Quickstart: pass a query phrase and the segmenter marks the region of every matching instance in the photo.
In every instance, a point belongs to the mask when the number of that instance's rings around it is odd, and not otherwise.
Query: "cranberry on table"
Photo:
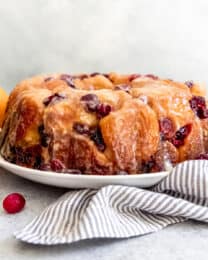
[[[3,207],[6,212],[10,214],[18,213],[19,212],[24,208],[25,204],[25,199],[21,194],[17,193],[12,193],[5,197],[5,199],[3,201]]]

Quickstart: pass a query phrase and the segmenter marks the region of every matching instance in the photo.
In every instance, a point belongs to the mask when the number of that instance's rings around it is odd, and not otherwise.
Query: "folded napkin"
[[[157,185],[150,189],[144,189],[115,185],[106,186],[98,190],[92,190],[88,189],[68,192],[57,201],[51,205],[22,230],[15,232],[16,238],[29,243],[37,244],[50,245],[68,243],[85,239],[100,238],[124,238],[141,235],[157,231],[168,225],[181,222],[187,219],[194,219],[200,221],[208,222],[208,161],[203,160],[197,161],[187,161],[178,165],[172,170],[170,174]]]

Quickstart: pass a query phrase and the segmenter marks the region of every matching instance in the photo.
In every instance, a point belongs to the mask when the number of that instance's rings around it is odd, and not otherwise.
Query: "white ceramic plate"
[[[98,188],[107,185],[111,184],[124,185],[138,187],[148,187],[152,186],[156,184],[169,174],[167,171],[149,174],[129,175],[102,176],[96,175],[78,175],[50,172],[36,170],[23,167],[10,163],[6,161],[0,156],[0,166],[5,169],[21,177],[40,183],[59,187],[68,188]]]

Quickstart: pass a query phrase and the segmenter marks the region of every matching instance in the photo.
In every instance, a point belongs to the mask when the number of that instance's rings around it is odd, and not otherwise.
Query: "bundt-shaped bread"
[[[85,74],[73,76],[66,74],[59,74],[47,76],[39,76],[24,81],[17,85],[10,95],[7,107],[6,115],[1,134],[0,143],[1,155],[7,160],[13,163],[31,168],[61,172],[108,175],[119,174],[136,174],[146,172],[157,172],[163,170],[166,162],[170,162],[174,165],[179,162],[189,159],[202,158],[208,150],[208,111],[206,107],[205,92],[204,88],[192,82],[179,83],[171,80],[163,80],[153,75],[142,76],[137,74],[125,75],[119,75],[115,73],[105,74],[94,73],[90,75]]]

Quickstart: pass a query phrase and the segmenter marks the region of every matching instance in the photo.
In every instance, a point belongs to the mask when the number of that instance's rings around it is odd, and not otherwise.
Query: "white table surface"
[[[190,79],[202,81],[208,85],[208,0],[202,0],[100,0],[20,0],[1,1],[0,10],[0,85],[10,91],[18,81],[36,74],[54,72],[103,72],[114,71],[123,72],[154,73],[160,76],[184,81]],[[64,190],[36,184],[22,179],[0,170],[0,201],[8,194],[15,191],[23,193],[27,201],[27,205],[24,211],[15,215],[7,215],[0,208],[0,260],[9,259],[57,259],[87,260],[106,259],[110,260],[123,259],[141,259],[180,260],[184,259],[195,260],[208,259],[208,248],[207,244],[208,232],[208,225],[192,222],[188,222],[169,227],[159,232],[141,237],[117,241],[101,240],[85,241],[71,245],[48,247],[27,245],[19,242],[12,236],[13,231],[22,227],[30,221],[48,205],[65,192]]]
[[[158,232],[143,236],[129,239],[115,240],[91,240],[74,243],[69,245],[52,246],[40,246],[27,244],[16,240],[13,235],[13,231],[21,228],[28,223],[47,206],[58,198],[62,194],[67,190],[44,186],[28,181],[4,171],[3,169],[0,169],[0,201],[10,192],[20,192],[26,197],[26,207],[22,212],[12,215],[6,214],[3,209],[0,209],[0,260],[19,259],[23,260],[30,259],[57,259],[90,260],[95,259],[104,260],[102,259],[110,260],[135,259],[150,260],[157,259],[164,260],[171,259],[178,260],[187,259],[191,260],[202,259],[207,260],[208,248],[207,244],[208,230],[208,225],[191,221],[170,226]]]

